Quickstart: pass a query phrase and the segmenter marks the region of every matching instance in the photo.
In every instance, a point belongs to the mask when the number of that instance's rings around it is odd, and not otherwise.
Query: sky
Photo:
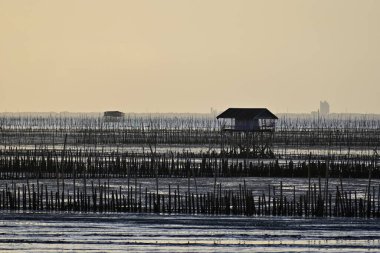
[[[109,110],[120,110],[126,112],[209,112],[211,107],[221,111],[229,107],[266,107],[276,113],[287,112],[302,113],[318,110],[320,100],[328,100],[332,112],[371,113],[380,113],[380,0],[295,0],[281,1],[265,0],[261,1],[249,0],[94,0],[0,0],[0,112],[47,112],[51,111],[94,112]]]

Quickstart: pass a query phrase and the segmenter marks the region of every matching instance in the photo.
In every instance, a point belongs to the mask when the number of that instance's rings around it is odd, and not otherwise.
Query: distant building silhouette
[[[319,109],[320,115],[324,116],[329,114],[330,112],[330,107],[327,101],[320,101],[320,111]]]
[[[104,113],[104,117],[124,117],[125,114],[123,112],[117,111],[107,111],[105,112]]]
[[[104,115],[104,120],[109,122],[117,121],[123,118],[126,115],[122,112],[118,111],[105,111],[103,117]]]

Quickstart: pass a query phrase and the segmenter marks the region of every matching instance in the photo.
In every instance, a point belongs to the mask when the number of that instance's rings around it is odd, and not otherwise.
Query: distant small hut
[[[125,115],[125,113],[118,111],[106,111],[103,116],[106,121],[116,121],[124,117]]]
[[[245,132],[253,131],[257,132],[274,131],[275,127],[275,121],[279,118],[271,112],[266,108],[230,108],[217,116],[217,119],[224,119],[222,125],[222,129],[226,131],[247,131]]]

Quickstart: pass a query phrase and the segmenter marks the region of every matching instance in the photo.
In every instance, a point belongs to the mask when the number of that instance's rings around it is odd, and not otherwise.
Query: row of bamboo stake
[[[155,144],[210,145],[220,145],[222,141],[220,129],[200,129],[196,128],[190,129],[146,129],[142,128],[132,129],[84,129],[62,130],[40,129],[0,129],[1,145],[23,146],[24,145],[63,145],[67,136],[67,144],[72,145],[127,145],[150,144],[154,138]],[[274,146],[301,147],[309,147],[332,146],[340,148],[346,148],[363,147],[374,148],[379,146],[380,140],[380,128],[374,129],[367,129],[363,128],[353,129],[340,129],[319,128],[315,129],[279,129],[272,133],[271,140]],[[239,135],[235,134],[232,138],[231,142],[237,142],[244,133]]]
[[[376,188],[370,186],[365,191],[365,197],[358,197],[357,192],[344,191],[343,186],[337,186],[335,191],[323,190],[319,179],[319,186],[310,184],[307,192],[297,193],[294,187],[292,195],[284,194],[282,181],[278,190],[269,184],[267,194],[255,195],[253,190],[247,187],[245,183],[239,185],[239,189],[235,191],[229,190],[224,190],[220,183],[213,191],[203,193],[193,192],[189,189],[180,193],[180,186],[174,187],[168,185],[168,193],[150,192],[147,188],[142,189],[141,185],[127,188],[120,186],[116,189],[110,187],[108,182],[96,184],[92,183],[88,186],[76,187],[74,181],[74,187],[65,190],[65,184],[61,185],[61,189],[54,189],[48,185],[29,183],[23,184],[17,183],[6,184],[0,193],[0,210],[19,211],[30,211],[101,212],[129,212],[175,214],[239,215],[251,216],[256,215],[323,217],[380,217],[380,184],[376,195]]]
[[[222,159],[210,156],[205,156],[198,158],[188,158],[189,153],[174,153],[169,156],[161,156],[149,153],[144,156],[132,153],[115,153],[105,156],[100,155],[86,157],[76,152],[58,153],[54,151],[38,151],[39,156],[32,152],[22,155],[16,152],[11,154],[0,154],[0,179],[10,179],[37,178],[54,179],[58,176],[66,178],[118,178],[136,177],[142,178],[157,177],[234,177],[324,177],[328,162],[330,177],[357,178],[368,178],[370,170],[373,178],[380,178],[380,168],[376,157],[368,157],[364,160],[359,157],[346,158],[331,160],[307,160],[301,160],[297,161],[272,159],[267,160],[253,159],[236,159],[226,158]]]

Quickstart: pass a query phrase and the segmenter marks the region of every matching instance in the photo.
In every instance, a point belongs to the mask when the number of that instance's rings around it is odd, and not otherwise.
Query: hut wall
[[[235,130],[243,131],[247,131],[258,130],[260,129],[259,120],[257,119],[236,119],[235,122]]]

